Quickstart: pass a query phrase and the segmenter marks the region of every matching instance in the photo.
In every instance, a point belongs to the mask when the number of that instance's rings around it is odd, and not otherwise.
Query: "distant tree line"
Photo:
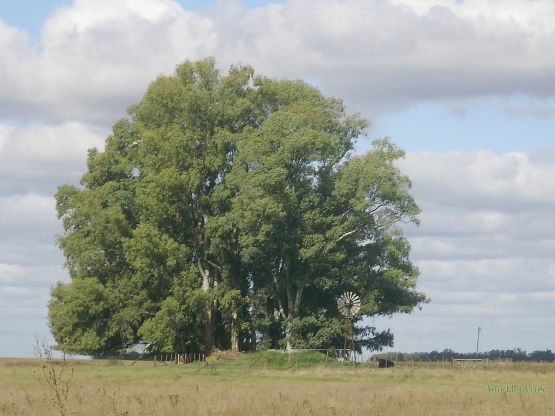
[[[477,358],[495,360],[502,360],[544,362],[554,362],[555,358],[555,354],[550,349],[542,350],[537,350],[529,353],[519,348],[507,350],[494,350],[477,353],[462,353],[456,352],[450,349],[445,349],[440,352],[435,350],[430,352],[416,352],[412,353],[390,352],[377,355],[375,357],[404,362],[409,361],[450,361],[454,359],[468,359]]]

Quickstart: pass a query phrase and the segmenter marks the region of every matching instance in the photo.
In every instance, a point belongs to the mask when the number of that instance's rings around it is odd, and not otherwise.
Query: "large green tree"
[[[318,90],[300,81],[275,80],[257,76],[249,66],[232,67],[225,77],[217,70],[213,59],[179,65],[173,76],[161,76],[151,84],[140,103],[130,108],[130,118],[117,122],[103,152],[91,149],[81,187],[62,185],[56,195],[58,213],[66,230],[59,240],[72,282],[54,286],[48,312],[54,338],[68,350],[85,354],[110,354],[143,339],[154,343],[160,351],[210,351],[215,347],[237,350],[271,346],[306,347],[341,346],[345,327],[334,302],[346,289],[357,292],[364,302],[359,317],[409,311],[426,299],[415,288],[418,272],[409,260],[409,246],[397,225],[402,222],[417,222],[418,209],[409,193],[410,182],[394,165],[403,153],[387,140],[375,141],[373,150],[362,156],[350,156],[356,138],[363,134],[367,123],[357,116],[348,116],[340,100],[325,97]],[[377,348],[391,342],[391,334],[368,327],[358,327],[360,345]]]

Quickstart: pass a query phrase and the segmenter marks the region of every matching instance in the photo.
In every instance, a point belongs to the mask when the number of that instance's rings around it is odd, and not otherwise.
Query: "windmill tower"
[[[346,327],[344,346],[344,351],[346,351],[348,345],[352,355],[351,359],[354,359],[355,343],[353,327],[353,318],[360,310],[361,301],[358,295],[353,292],[346,291],[337,300],[338,309],[341,315],[345,318]]]

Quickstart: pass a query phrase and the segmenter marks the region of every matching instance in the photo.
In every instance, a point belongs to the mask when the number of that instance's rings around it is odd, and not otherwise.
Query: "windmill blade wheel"
[[[361,301],[358,295],[353,292],[347,291],[342,294],[338,299],[337,302],[338,309],[341,315],[345,317],[350,318],[357,314],[360,310]]]

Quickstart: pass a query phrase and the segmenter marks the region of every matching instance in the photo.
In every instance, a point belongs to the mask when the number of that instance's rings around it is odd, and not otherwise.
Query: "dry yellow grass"
[[[68,415],[122,416],[127,415],[336,415],[402,415],[421,416],[442,415],[555,415],[555,366],[551,364],[508,364],[468,369],[444,365],[401,365],[388,369],[380,369],[366,365],[351,367],[314,365],[309,367],[276,368],[239,360],[200,364],[156,366],[141,361],[134,366],[114,361],[75,362],[67,403]],[[53,400],[52,392],[44,381],[39,381],[40,363],[36,360],[5,360],[0,360],[0,415],[60,415],[60,410]],[[487,388],[500,387],[506,389],[507,385],[541,387],[544,391],[539,393],[489,392]]]

